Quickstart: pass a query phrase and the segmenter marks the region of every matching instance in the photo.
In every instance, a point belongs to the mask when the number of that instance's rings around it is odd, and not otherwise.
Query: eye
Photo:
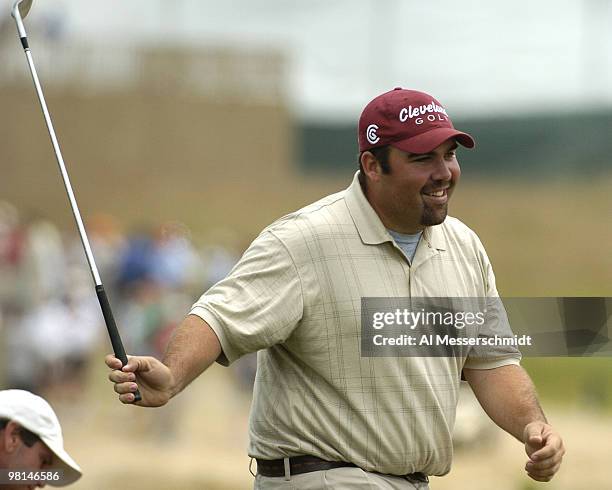
[[[451,150],[446,154],[446,158],[450,160],[456,157],[456,152],[455,150]]]

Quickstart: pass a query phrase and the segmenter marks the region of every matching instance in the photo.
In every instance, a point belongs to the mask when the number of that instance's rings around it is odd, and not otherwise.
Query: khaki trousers
[[[422,490],[429,490],[429,484],[417,481],[412,481],[404,477],[367,472],[359,468],[351,467],[343,467],[329,470],[310,472],[297,475],[291,475],[289,481],[282,477],[266,477],[258,474],[255,479],[254,490],[411,490],[415,489]]]

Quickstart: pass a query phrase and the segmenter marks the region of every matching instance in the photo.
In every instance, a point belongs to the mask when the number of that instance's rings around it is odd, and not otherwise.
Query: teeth
[[[435,197],[443,197],[445,192],[444,190],[441,190],[439,191],[426,194]]]

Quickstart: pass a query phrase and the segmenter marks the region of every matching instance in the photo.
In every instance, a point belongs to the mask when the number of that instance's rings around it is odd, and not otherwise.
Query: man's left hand
[[[548,424],[544,422],[538,421],[526,425],[524,431],[525,450],[529,458],[525,466],[528,476],[537,481],[545,482],[550,481],[559,469],[565,450],[562,439],[558,433]]]

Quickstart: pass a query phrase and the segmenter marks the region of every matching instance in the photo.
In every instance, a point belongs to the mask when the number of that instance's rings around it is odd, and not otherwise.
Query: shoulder
[[[448,215],[443,223],[437,227],[444,237],[448,245],[471,249],[480,252],[484,252],[484,247],[480,239],[474,230],[457,218]]]
[[[263,230],[262,234],[266,233],[274,235],[283,242],[290,242],[297,237],[306,238],[310,236],[323,234],[335,226],[352,221],[345,202],[345,190],[344,190],[325,197],[278,219]]]
[[[443,223],[442,222],[441,227],[448,233],[463,239],[472,239],[473,237],[477,237],[476,233],[467,225],[459,219],[455,217],[451,216],[447,216]]]

